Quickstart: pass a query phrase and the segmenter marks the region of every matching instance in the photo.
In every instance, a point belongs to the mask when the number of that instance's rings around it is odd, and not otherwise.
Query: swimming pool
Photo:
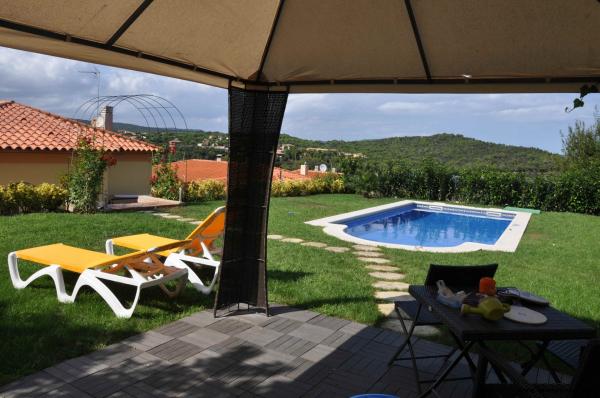
[[[307,222],[312,225],[323,226],[326,233],[347,241],[368,245],[374,245],[411,250],[418,250],[436,252],[463,252],[479,250],[507,251],[514,252],[524,232],[530,217],[529,213],[480,208],[415,201],[403,201],[386,205]]]

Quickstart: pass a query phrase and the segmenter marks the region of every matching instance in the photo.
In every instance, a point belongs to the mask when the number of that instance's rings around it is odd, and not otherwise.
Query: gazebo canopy
[[[63,57],[154,73],[224,87],[287,90],[292,93],[329,92],[576,92],[582,84],[597,81],[600,76],[600,3],[596,0],[468,0],[459,2],[452,0],[249,0],[0,0],[0,45]]]

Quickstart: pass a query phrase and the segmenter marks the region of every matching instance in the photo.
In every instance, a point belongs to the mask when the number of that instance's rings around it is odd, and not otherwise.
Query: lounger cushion
[[[114,263],[124,256],[116,256],[107,254],[100,252],[83,249],[59,243],[22,250],[16,252],[17,258],[33,262],[44,265],[51,265],[55,264],[64,269],[75,272],[80,273],[90,268],[94,268]]]
[[[145,250],[154,247],[162,246],[168,244],[178,242],[178,240],[149,234],[138,234],[136,235],[132,235],[114,238],[112,240],[114,245],[129,248],[135,250]],[[159,253],[160,255],[167,256],[171,253],[180,250],[178,249],[172,249]]]

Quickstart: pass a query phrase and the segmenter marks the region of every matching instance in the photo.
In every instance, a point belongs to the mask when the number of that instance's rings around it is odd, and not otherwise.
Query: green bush
[[[346,192],[346,189],[343,178],[336,174],[329,173],[322,176],[318,176],[311,179],[301,180],[274,180],[271,189],[271,196],[278,197],[284,197],[303,196],[324,193],[341,193]]]
[[[564,211],[600,215],[600,166],[570,169],[558,175],[547,175],[529,176],[523,173],[486,169],[482,168],[452,171],[439,163],[428,161],[416,168],[399,162],[380,165],[368,164],[354,170],[353,174],[346,173],[345,177],[346,185],[355,191],[369,197],[398,197],[429,200],[452,201],[498,206],[515,206],[533,208],[550,211]]]
[[[35,186],[31,184],[23,182],[11,183],[5,186],[0,186],[0,214],[5,215],[46,211],[55,211],[64,205],[69,196],[68,191],[56,185],[45,183]]]
[[[152,196],[173,200],[179,200],[179,190],[183,187],[183,183],[177,178],[177,167],[172,165],[172,153],[170,153],[165,150],[162,154],[156,154],[153,159],[154,167],[154,171],[151,180],[151,192]]]
[[[83,137],[78,142],[73,164],[69,173],[68,182],[70,196],[69,201],[73,208],[73,212],[84,213],[93,213],[97,211],[99,198],[102,192],[102,186],[105,169],[114,163],[112,158],[102,150],[97,148],[93,137]]]
[[[185,188],[185,202],[198,202],[216,200],[223,200],[226,196],[226,186],[224,182],[217,180],[209,179],[205,180],[189,182]]]

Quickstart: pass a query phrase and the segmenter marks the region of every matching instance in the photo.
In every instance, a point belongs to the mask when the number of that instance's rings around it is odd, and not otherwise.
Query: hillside
[[[511,170],[526,171],[539,171],[543,172],[555,170],[562,156],[539,149],[492,143],[483,141],[454,134],[439,134],[430,136],[398,137],[371,140],[349,141],[318,141],[306,140],[283,134],[279,143],[287,143],[304,148],[314,147],[332,149],[342,152],[355,153],[361,153],[367,156],[370,161],[383,162],[390,160],[401,160],[411,163],[417,163],[426,158],[438,160],[452,167],[486,166]]]
[[[415,164],[428,158],[440,161],[452,168],[475,167],[481,166],[532,173],[557,171],[561,156],[540,149],[491,143],[455,134],[438,134],[430,136],[395,137],[380,139],[353,141],[343,141],[339,140],[325,141],[306,140],[286,134],[281,134],[280,144],[292,144],[278,160],[283,167],[291,169],[298,168],[301,163],[307,162],[310,167],[322,163],[339,167],[340,159],[346,157],[343,153],[363,154],[371,162],[402,161]],[[227,134],[220,132],[214,132],[199,130],[179,131],[167,133],[154,132],[140,126],[122,123],[115,123],[115,129],[128,131],[155,144],[164,145],[176,137],[179,141],[177,158],[197,158],[214,159],[219,152],[226,157],[226,151],[222,147],[227,145]],[[319,151],[306,149],[318,147]]]

